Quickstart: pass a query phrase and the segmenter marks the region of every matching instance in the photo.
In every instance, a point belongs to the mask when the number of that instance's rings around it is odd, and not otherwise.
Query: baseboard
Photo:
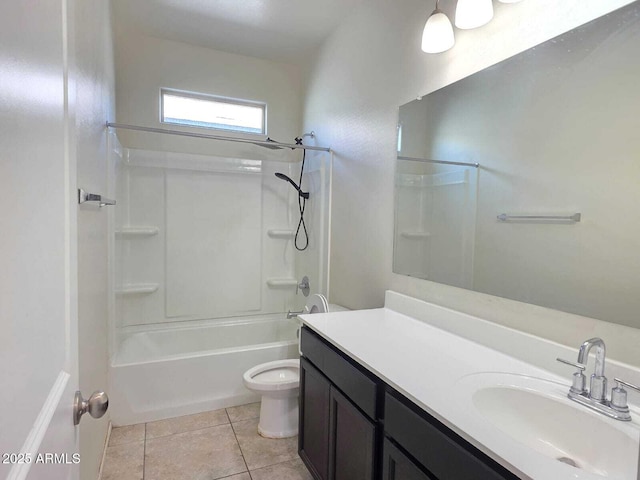
[[[107,449],[110,441],[110,437],[112,430],[112,424],[113,423],[109,422],[108,430],[107,433],[103,450],[103,453],[99,468],[97,480],[101,480],[102,478],[103,470],[107,452]]]

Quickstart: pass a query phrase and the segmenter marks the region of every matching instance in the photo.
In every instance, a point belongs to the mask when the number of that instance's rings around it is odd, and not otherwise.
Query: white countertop
[[[569,388],[569,381],[548,371],[433,326],[428,323],[387,308],[307,315],[300,316],[304,323],[331,343],[492,458],[520,477],[539,480],[584,479],[601,479],[605,477],[585,472],[540,454],[506,435],[467,405],[459,381],[464,377],[484,372],[502,372],[529,376],[558,382],[557,390],[565,396]],[[637,439],[640,433],[637,421],[621,422],[604,418]],[[637,480],[633,477],[617,480]]]

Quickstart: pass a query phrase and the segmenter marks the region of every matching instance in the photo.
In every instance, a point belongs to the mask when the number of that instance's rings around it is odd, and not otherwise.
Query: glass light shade
[[[422,40],[422,50],[426,53],[440,53],[450,49],[454,45],[455,41],[453,27],[448,17],[441,11],[436,9],[427,20],[423,31]]]
[[[493,17],[493,5],[492,0],[458,0],[455,17],[455,26],[461,29],[473,29],[487,24]]]

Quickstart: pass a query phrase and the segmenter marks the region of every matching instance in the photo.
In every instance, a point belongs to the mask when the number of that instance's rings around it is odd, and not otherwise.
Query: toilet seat
[[[300,363],[298,359],[290,359],[269,362],[258,365],[246,371],[243,376],[243,380],[246,387],[252,390],[260,392],[264,392],[280,390],[288,390],[297,388],[299,384],[299,375]]]
[[[305,306],[304,314],[325,313],[329,312],[329,308],[327,300],[322,294],[312,294],[309,298]]]

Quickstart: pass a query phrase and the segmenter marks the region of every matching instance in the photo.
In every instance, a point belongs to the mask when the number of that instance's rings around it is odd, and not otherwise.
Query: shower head
[[[270,149],[275,150],[283,149],[284,148],[278,145],[269,145],[264,142],[267,142],[276,144],[280,142],[278,142],[268,137],[267,138],[263,143],[254,143],[257,145],[266,148]]]
[[[299,196],[305,199],[309,199],[309,192],[303,192],[300,188],[291,178],[286,175],[278,172],[274,174],[278,178],[289,182],[298,192]]]
[[[285,148],[277,144],[281,143],[274,140],[268,137],[262,142],[253,144],[266,148],[274,150],[284,149]],[[301,137],[297,137],[293,140],[295,140],[296,145],[302,145],[303,138],[308,137],[315,138],[315,131],[310,131],[312,132],[304,133]],[[266,143],[272,143],[275,145],[269,145]]]

